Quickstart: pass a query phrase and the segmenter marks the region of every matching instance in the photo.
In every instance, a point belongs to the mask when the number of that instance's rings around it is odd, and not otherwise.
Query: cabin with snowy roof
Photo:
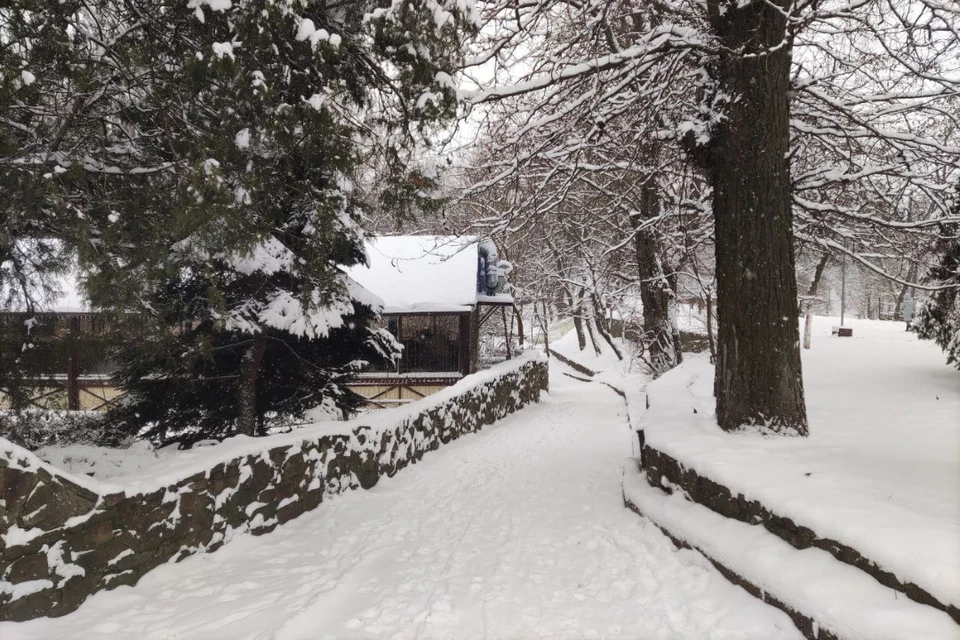
[[[513,297],[505,291],[510,264],[498,258],[496,247],[491,241],[473,236],[439,236],[407,235],[370,238],[366,244],[368,263],[347,269],[348,276],[383,300],[382,327],[391,333],[403,347],[401,358],[392,366],[383,366],[362,372],[350,387],[374,404],[387,405],[413,401],[435,392],[480,369],[479,340],[480,330],[493,316],[506,320],[508,311],[512,313]]]
[[[475,236],[405,236],[374,237],[366,241],[368,264],[347,268],[347,275],[383,301],[381,327],[391,333],[403,347],[401,359],[392,366],[377,366],[360,374],[350,387],[376,406],[388,406],[416,400],[437,391],[480,368],[479,330],[491,317],[502,318],[506,328],[508,309],[512,314],[513,298],[504,291],[510,264],[498,258],[494,243]],[[105,409],[122,395],[112,382],[113,363],[108,358],[111,327],[80,295],[74,276],[66,276],[61,283],[62,296],[46,304],[42,311],[29,313],[9,311],[0,314],[0,328],[31,323],[31,361],[37,365],[31,376],[38,382],[31,403],[37,406],[90,410]],[[5,403],[0,383],[0,407]],[[17,335],[12,331],[2,331],[2,335]],[[505,337],[508,352],[510,339]]]

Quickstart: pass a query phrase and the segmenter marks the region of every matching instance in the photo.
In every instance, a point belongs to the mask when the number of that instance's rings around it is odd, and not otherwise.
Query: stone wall
[[[145,573],[166,562],[217,549],[239,531],[260,535],[320,505],[324,498],[357,488],[372,488],[383,475],[390,476],[445,443],[475,431],[537,400],[548,382],[546,361],[530,355],[467,378],[434,398],[349,423],[343,431],[291,444],[290,435],[283,436],[281,446],[274,437],[262,440],[263,450],[225,460],[152,491],[111,491],[95,482],[77,482],[44,464],[23,449],[0,440],[0,582],[0,620],[24,620],[42,616],[60,616],[76,609],[88,596],[100,590],[135,584]]]
[[[706,558],[728,581],[739,586],[756,598],[782,611],[788,615],[802,635],[809,640],[844,640],[828,629],[821,626],[817,621],[788,605],[764,589],[752,583],[702,549],[677,536],[673,532],[650,519],[650,522],[669,538],[677,548],[695,550]],[[625,507],[642,517],[647,517],[646,513],[624,495]]]
[[[828,552],[840,561],[853,566],[871,576],[881,584],[902,593],[917,602],[943,611],[960,624],[960,608],[944,603],[916,584],[898,579],[892,572],[887,571],[853,547],[832,539],[819,536],[811,529],[775,512],[760,502],[746,498],[740,493],[735,493],[725,486],[684,466],[681,462],[649,445],[643,445],[642,464],[651,485],[659,488],[671,484],[680,488],[694,501],[724,516],[750,524],[759,524],[797,549],[817,548]]]

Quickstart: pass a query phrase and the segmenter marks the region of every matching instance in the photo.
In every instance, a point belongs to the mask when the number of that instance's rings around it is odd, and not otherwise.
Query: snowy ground
[[[960,372],[946,365],[943,353],[934,345],[905,332],[903,323],[848,319],[846,324],[853,327],[853,338],[832,337],[829,329],[840,320],[817,317],[813,348],[803,353],[804,380],[810,427],[809,438],[770,438],[755,434],[724,435],[713,418],[713,370],[703,357],[664,377],[651,388],[651,408],[645,417],[647,441],[704,474],[825,536],[848,544],[902,579],[920,585],[945,603],[960,605]]]
[[[796,640],[801,638],[787,617],[727,582],[697,554],[677,550],[655,527],[622,507],[620,467],[631,450],[632,432],[625,426],[622,399],[601,384],[576,382],[554,371],[551,391],[543,402],[446,447],[370,491],[344,495],[263,537],[242,536],[214,554],[195,556],[149,573],[139,585],[93,595],[78,611],[63,618],[0,624],[3,640],[64,638],[159,639],[293,639],[432,638],[445,640],[531,638],[719,639]]]

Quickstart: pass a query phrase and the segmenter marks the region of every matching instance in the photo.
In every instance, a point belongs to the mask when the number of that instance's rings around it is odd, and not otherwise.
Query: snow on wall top
[[[835,540],[852,548],[900,580],[921,587],[943,603],[960,607],[960,486],[956,481],[960,462],[960,432],[956,418],[960,400],[960,373],[945,365],[939,348],[903,330],[903,323],[851,319],[855,338],[831,339],[829,331],[834,319],[819,317],[816,322],[819,342],[803,354],[803,378],[810,428],[809,437],[767,437],[757,429],[731,434],[720,430],[715,421],[714,368],[702,354],[690,358],[646,387],[651,402],[642,419],[647,444],[747,499],[758,501],[774,513],[810,529],[819,537]]]
[[[378,443],[381,434],[427,411],[443,407],[447,403],[454,402],[459,395],[492,383],[505,376],[518,372],[531,363],[546,363],[546,355],[535,350],[528,350],[515,357],[468,376],[434,394],[409,404],[359,415],[347,421],[322,420],[304,425],[290,432],[262,437],[234,436],[214,445],[179,451],[172,457],[141,457],[120,474],[101,479],[62,469],[43,460],[33,453],[0,436],[0,470],[4,466],[27,471],[36,471],[42,468],[52,475],[64,478],[99,495],[149,493],[177,483],[196,474],[206,472],[218,465],[244,456],[265,454],[269,450],[281,447],[300,448],[304,442],[318,439],[325,436],[340,435],[355,438],[355,430],[360,427],[369,429],[372,440]]]
[[[477,290],[478,236],[382,236],[368,239],[366,244],[369,266],[360,265],[347,269],[348,275],[365,288],[384,300],[384,313],[468,311],[475,305],[478,298]]]

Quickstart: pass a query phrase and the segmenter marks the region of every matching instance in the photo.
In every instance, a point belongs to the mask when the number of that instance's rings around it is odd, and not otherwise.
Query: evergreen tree
[[[352,196],[354,175],[373,156],[387,157],[386,198],[426,199],[432,180],[406,168],[410,149],[427,138],[430,125],[454,114],[456,99],[450,76],[457,62],[465,16],[436,2],[397,2],[382,10],[373,3],[328,4],[323,2],[254,0],[232,3],[193,0],[186,11],[180,2],[139,7],[148,25],[129,38],[118,58],[134,62],[145,92],[131,92],[131,108],[124,113],[116,133],[156,131],[134,142],[146,170],[87,185],[95,197],[88,232],[95,239],[80,256],[95,271],[90,283],[94,302],[113,311],[147,311],[146,339],[123,351],[119,376],[133,395],[118,412],[131,430],[145,427],[155,440],[189,440],[232,433],[263,434],[265,419],[295,417],[308,407],[332,399],[342,411],[355,408],[359,399],[339,384],[362,361],[394,355],[388,335],[368,328],[379,302],[346,277],[341,268],[365,261],[360,213]],[[118,202],[127,213],[139,208],[157,213],[151,221],[119,211]]]
[[[64,206],[46,159],[58,148],[64,121],[57,117],[57,107],[64,101],[63,86],[73,74],[77,59],[69,37],[64,12],[70,5],[42,0],[12,0],[0,8],[0,187],[4,195],[0,205],[0,310],[13,308],[30,311],[56,292],[57,276],[67,268],[66,253],[59,239],[65,237],[75,215]]]
[[[66,0],[20,0],[0,13],[5,32],[21,44],[5,48],[0,102],[3,144],[19,174],[3,176],[15,197],[4,205],[28,222],[0,233],[1,264],[9,265],[9,248],[53,239],[56,257],[76,256],[86,276],[84,284],[95,306],[118,315],[138,314],[141,336],[122,349],[119,377],[133,393],[117,414],[126,427],[165,442],[194,421],[184,441],[212,435],[262,433],[265,419],[296,416],[307,407],[330,399],[347,411],[359,400],[339,384],[361,361],[394,356],[392,340],[370,327],[379,302],[346,277],[342,268],[364,262],[362,212],[353,184],[366,166],[378,166],[381,199],[397,210],[430,205],[434,177],[412,167],[415,153],[456,110],[456,92],[451,77],[460,62],[463,36],[473,28],[472,4],[455,0],[332,3],[322,0]]]
[[[253,408],[257,422],[253,435],[264,435],[269,425],[287,426],[307,410],[320,407],[330,419],[342,418],[359,407],[363,399],[342,385],[366,363],[393,356],[395,346],[389,334],[368,330],[374,314],[369,306],[358,306],[354,313],[343,316],[341,326],[332,328],[325,339],[298,337],[271,327],[253,336],[242,331],[219,329],[214,319],[199,321],[197,312],[186,307],[200,299],[207,284],[203,278],[170,282],[159,306],[166,314],[142,336],[128,335],[129,342],[120,351],[118,379],[131,398],[111,411],[115,431],[148,439],[160,446],[176,443],[187,448],[199,440],[226,437],[236,432],[237,386],[251,344],[262,339]]]
[[[941,237],[936,245],[940,263],[930,269],[927,280],[929,284],[939,287],[920,308],[913,323],[914,329],[920,338],[934,341],[943,349],[947,356],[947,362],[960,369],[960,225],[953,224],[948,228],[941,228]],[[960,198],[953,208],[956,213],[960,215]]]

